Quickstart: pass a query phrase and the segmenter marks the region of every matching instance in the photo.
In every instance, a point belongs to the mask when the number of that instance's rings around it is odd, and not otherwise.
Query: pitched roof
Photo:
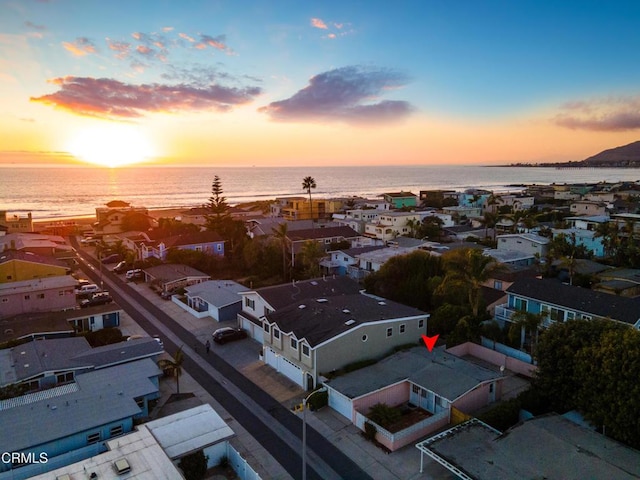
[[[292,241],[301,241],[336,237],[353,238],[361,235],[349,226],[337,226],[335,227],[327,227],[306,229],[296,230],[288,232],[287,237]]]
[[[154,278],[159,279],[166,282],[178,280],[189,277],[204,277],[208,278],[210,276],[189,266],[180,264],[163,264],[143,269],[144,273],[148,274]]]
[[[337,377],[327,382],[331,387],[346,396],[353,399],[405,380],[410,381],[451,401],[456,399],[481,383],[489,380],[501,378],[501,374],[482,367],[445,352],[443,347],[439,347],[430,352],[422,345],[405,351],[401,351],[383,359],[375,364]]]
[[[298,340],[306,339],[310,346],[314,347],[349,330],[353,330],[364,324],[387,320],[426,315],[423,311],[388,300],[383,301],[368,295],[358,294],[310,299],[300,301],[278,310],[266,316],[268,322],[277,324],[280,330],[286,333],[292,332]]]
[[[149,238],[157,243],[159,242],[163,242],[167,248],[190,245],[195,245],[204,243],[221,242],[225,240],[216,232],[212,231],[192,232],[176,235],[168,235],[166,231],[152,231],[148,232]]]
[[[314,298],[323,298],[341,295],[354,294],[359,293],[362,288],[356,281],[344,276],[330,277],[287,283],[275,286],[266,287],[255,290],[268,304],[276,310],[307,299]]]
[[[223,307],[237,302],[241,302],[242,298],[238,293],[242,291],[247,291],[248,288],[240,284],[230,280],[209,280],[211,281],[202,282],[185,288],[189,297],[200,297],[208,303],[217,307]]]
[[[595,291],[580,287],[566,285],[552,279],[519,279],[507,289],[508,294],[513,294],[556,305],[599,317],[608,318],[633,325],[640,319],[640,298],[629,298]]]
[[[13,260],[23,261],[61,267],[70,270],[67,264],[50,256],[39,255],[26,251],[8,250],[0,253],[0,264],[6,263]]]

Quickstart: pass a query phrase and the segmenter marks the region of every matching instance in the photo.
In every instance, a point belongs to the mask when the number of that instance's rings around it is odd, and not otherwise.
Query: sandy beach
[[[62,217],[43,219],[34,219],[33,222],[35,230],[43,229],[52,227],[69,226],[71,225],[82,226],[92,225],[96,220],[96,215],[76,215],[78,216],[71,215]],[[149,215],[154,218],[173,218],[182,215],[180,214],[189,208],[187,207],[183,208],[167,208],[149,209]]]

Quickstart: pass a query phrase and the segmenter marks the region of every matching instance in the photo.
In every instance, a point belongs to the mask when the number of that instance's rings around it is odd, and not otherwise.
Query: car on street
[[[112,302],[113,300],[109,293],[110,292],[100,292],[92,295],[90,298],[81,300],[80,305],[81,308],[86,308],[91,306],[102,305],[107,304]]]
[[[247,332],[240,328],[228,327],[224,327],[213,331],[212,338],[215,343],[222,344],[232,341],[238,340],[242,339],[247,338]]]
[[[105,264],[117,263],[121,261],[123,257],[119,254],[115,253],[116,254],[111,254],[107,256],[102,259],[102,263]]]
[[[88,283],[90,284],[85,284],[81,285],[77,290],[76,288],[76,294],[80,295],[93,294],[99,292],[100,292],[100,286],[99,288],[96,284]]]
[[[129,266],[126,261],[121,261],[113,268],[113,272],[120,274],[124,273],[127,271]]]

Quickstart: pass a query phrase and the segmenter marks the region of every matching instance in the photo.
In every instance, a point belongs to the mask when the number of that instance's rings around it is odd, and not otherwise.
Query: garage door
[[[277,354],[268,346],[265,351],[265,362],[269,365],[301,387],[305,389],[304,380],[303,382],[304,376],[301,368],[283,357]]]
[[[261,326],[257,325],[251,321],[241,316],[238,317],[241,319],[241,327],[247,332],[250,337],[254,339],[260,343],[263,343],[263,330]]]
[[[329,387],[328,394],[328,405],[337,412],[341,414],[346,417],[349,421],[353,421],[352,416],[352,403],[350,399],[333,389]]]

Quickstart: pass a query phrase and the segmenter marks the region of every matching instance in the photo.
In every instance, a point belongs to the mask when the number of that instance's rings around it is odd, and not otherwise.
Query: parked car
[[[223,327],[213,332],[212,337],[213,341],[219,344],[223,344],[228,342],[237,340],[247,338],[247,332],[240,328],[227,327]]]
[[[83,238],[80,240],[80,244],[84,246],[92,246],[97,244],[99,239],[91,237],[86,237],[88,238]]]
[[[126,261],[121,261],[113,268],[113,272],[120,274],[126,272],[129,266]]]
[[[137,279],[142,278],[143,274],[142,270],[140,269],[134,269],[126,272],[125,278],[128,280]]]
[[[100,292],[100,288],[95,284],[86,284],[81,286],[76,290],[76,294],[82,295],[95,293]]]
[[[177,293],[173,290],[168,290],[170,291],[164,291],[160,293],[160,297],[165,300],[170,300],[173,294]]]
[[[112,302],[113,300],[109,293],[110,292],[100,292],[92,295],[89,299],[85,299],[80,302],[80,308],[86,308],[91,306],[102,305],[107,304]]]
[[[111,254],[107,256],[102,259],[102,263],[105,264],[117,263],[121,261],[122,260],[122,256],[121,255],[116,253],[117,254]]]

